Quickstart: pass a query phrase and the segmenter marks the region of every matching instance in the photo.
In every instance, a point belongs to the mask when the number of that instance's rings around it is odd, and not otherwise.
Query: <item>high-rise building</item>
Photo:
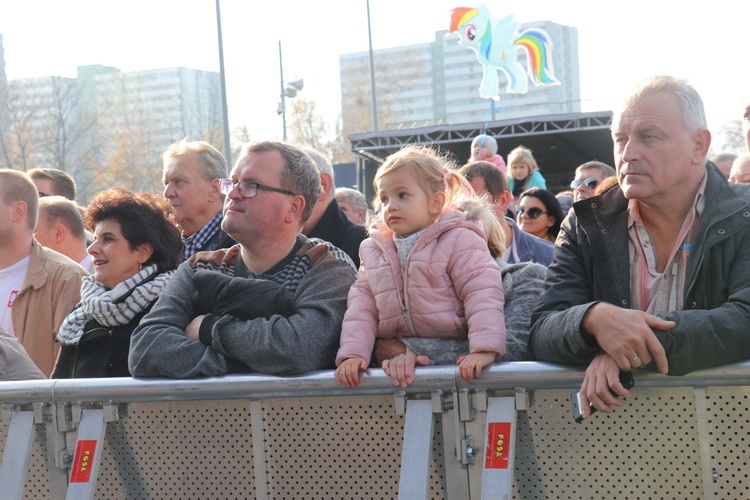
[[[7,81],[7,78],[5,70],[4,47],[3,39],[3,35],[0,33],[0,85],[4,85]]]
[[[171,68],[126,72],[103,65],[79,66],[76,79],[51,76],[10,81],[2,112],[11,118],[3,128],[2,147],[10,152],[11,168],[28,169],[36,167],[60,168],[73,175],[79,186],[79,199],[84,201],[101,188],[119,185],[133,189],[153,191],[159,189],[161,174],[160,154],[172,143],[186,137],[192,140],[205,140],[221,148],[222,129],[219,73],[186,68]]]
[[[82,90],[81,95],[85,111],[94,113],[98,118],[98,125],[105,131],[122,130],[126,127],[147,131],[151,141],[165,148],[173,141],[186,137],[193,139],[203,138],[217,133],[221,136],[220,86],[218,73],[180,67],[127,72],[123,73],[115,68],[98,65],[78,67],[78,82]]]
[[[540,21],[521,25],[521,30],[528,28],[541,28],[548,33],[553,43],[552,50],[554,73],[562,85],[549,87],[538,87],[530,82],[527,94],[505,94],[506,76],[499,70],[501,94],[498,102],[479,97],[479,88],[483,70],[473,50],[458,43],[458,35],[445,30],[436,32],[434,42],[374,50],[376,93],[379,129],[405,129],[432,125],[483,122],[522,117],[580,112],[580,95],[577,29],[548,21]],[[348,134],[372,130],[370,87],[369,52],[340,55],[340,72],[344,129]],[[526,53],[521,49],[516,49],[522,66],[526,66]]]

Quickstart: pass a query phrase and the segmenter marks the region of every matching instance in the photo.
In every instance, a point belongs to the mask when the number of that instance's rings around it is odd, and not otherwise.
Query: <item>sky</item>
[[[487,0],[485,4],[496,18],[514,14],[519,23],[546,20],[578,28],[582,111],[607,111],[636,82],[652,74],[671,74],[689,80],[703,96],[711,130],[727,120],[736,120],[739,128],[741,110],[750,99],[750,41],[747,30],[750,6],[745,0],[714,0],[697,4],[671,0],[634,0],[619,2],[588,0],[562,2],[558,0],[507,1]],[[98,63],[127,71],[181,66],[219,72],[219,63],[215,0],[131,0],[124,2],[93,0],[0,0],[0,32],[4,37],[6,72],[9,79],[54,75],[74,77],[78,66]],[[306,84],[301,95],[314,101],[326,119],[333,120],[340,110],[339,54],[368,51],[367,0],[279,0],[270,3],[253,0],[220,0],[230,128],[245,124],[254,138],[281,138],[283,122],[276,112],[280,91],[279,44],[281,40],[285,82],[302,78]],[[476,7],[481,3],[458,0],[370,0],[373,49],[434,41],[435,31],[447,29],[451,8]]]

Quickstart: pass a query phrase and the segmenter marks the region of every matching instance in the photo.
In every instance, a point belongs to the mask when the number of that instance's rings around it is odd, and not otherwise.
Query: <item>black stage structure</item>
[[[407,145],[426,145],[448,151],[458,164],[463,164],[469,159],[471,140],[482,132],[495,137],[498,143],[498,152],[507,160],[508,153],[520,144],[531,149],[547,182],[548,188],[555,193],[568,188],[577,166],[588,161],[597,160],[613,166],[613,144],[609,131],[611,111],[520,118],[489,122],[452,125],[439,125],[408,129],[378,131],[351,135],[352,150],[357,154],[357,186],[371,200],[374,195],[372,181],[376,170],[386,157]]]

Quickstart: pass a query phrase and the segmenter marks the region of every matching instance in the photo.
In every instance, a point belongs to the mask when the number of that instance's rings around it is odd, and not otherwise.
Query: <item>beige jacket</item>
[[[16,336],[38,367],[47,377],[51,374],[60,345],[55,342],[55,337],[62,322],[79,301],[82,277],[88,275],[85,269],[70,259],[41,245],[37,241],[33,240],[28,271],[21,289],[12,306],[12,319]]]

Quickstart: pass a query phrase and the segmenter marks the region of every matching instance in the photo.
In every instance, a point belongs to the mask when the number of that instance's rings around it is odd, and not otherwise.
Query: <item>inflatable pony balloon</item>
[[[528,82],[524,69],[517,59],[517,48],[523,48],[527,54],[527,66],[529,78],[537,85],[542,86],[560,85],[553,73],[551,53],[552,44],[548,34],[544,30],[531,28],[518,34],[519,26],[514,16],[510,15],[498,21],[491,16],[485,5],[481,5],[478,9],[461,7],[451,10],[450,32],[458,32],[460,44],[470,47],[476,52],[478,60],[483,66],[483,76],[480,88],[480,97],[499,100],[499,81],[497,69],[502,70],[508,77],[507,92],[522,94],[528,92]]]

